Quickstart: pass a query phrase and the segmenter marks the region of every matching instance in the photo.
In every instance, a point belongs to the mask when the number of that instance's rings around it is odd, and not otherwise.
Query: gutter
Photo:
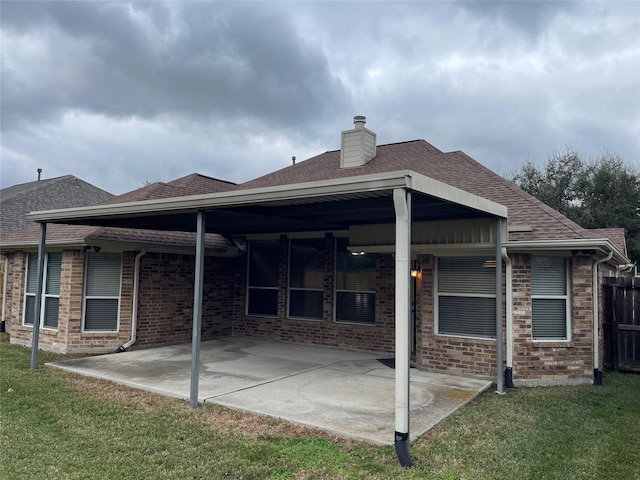
[[[608,261],[613,257],[613,250],[607,256],[601,259],[594,261],[592,269],[592,299],[593,321],[593,355],[594,377],[594,385],[602,385],[602,372],[600,368],[599,355],[599,310],[598,271],[598,267],[599,265]]]
[[[139,283],[140,261],[141,257],[148,253],[143,249],[135,256],[134,265],[134,277],[132,301],[131,335],[130,340],[116,349],[113,353],[122,353],[132,346],[136,342],[137,338],[138,303],[139,289]]]
[[[509,241],[502,244],[511,252],[531,253],[532,251],[559,250],[573,251],[574,250],[589,250],[598,249],[605,255],[611,253],[613,258],[620,264],[629,263],[629,259],[607,238],[599,238],[595,239],[578,239],[554,240]]]

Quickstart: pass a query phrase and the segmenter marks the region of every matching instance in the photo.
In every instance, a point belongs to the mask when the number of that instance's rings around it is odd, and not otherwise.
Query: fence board
[[[603,325],[604,335],[603,339],[605,347],[604,358],[605,367],[615,370],[623,371],[640,372],[640,282],[638,278],[605,278],[603,286],[603,312],[604,318]]]

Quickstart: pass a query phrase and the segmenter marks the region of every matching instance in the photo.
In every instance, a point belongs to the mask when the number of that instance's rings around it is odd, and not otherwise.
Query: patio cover
[[[496,218],[496,267],[497,378],[498,391],[502,391],[502,316],[501,241],[502,223],[507,217],[507,207],[409,170],[350,177],[342,179],[251,189],[241,189],[219,193],[49,211],[32,212],[28,218],[42,224],[38,258],[39,271],[36,304],[41,297],[46,223],[52,223],[197,232],[190,403],[193,408],[197,407],[198,391],[200,335],[204,257],[204,233],[216,233],[231,237],[258,234],[322,231],[345,231],[352,225],[396,223],[395,264],[396,293],[395,304],[395,323],[396,389],[395,398],[396,448],[401,465],[410,466],[411,460],[408,454],[410,335],[409,331],[410,289],[411,223],[418,221],[481,218]],[[32,356],[32,369],[36,366],[39,323],[36,318],[34,325]]]

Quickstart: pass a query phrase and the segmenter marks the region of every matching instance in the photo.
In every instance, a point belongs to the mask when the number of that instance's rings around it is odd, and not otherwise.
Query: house
[[[618,266],[629,263],[622,229],[586,230],[461,152],[443,152],[422,139],[377,146],[375,133],[365,127],[365,117],[356,117],[354,128],[343,132],[341,147],[240,185],[195,175],[164,184],[155,184],[90,207],[32,213],[29,218],[40,223],[2,237],[0,249],[8,257],[10,279],[5,296],[13,343],[30,344],[37,279],[34,274],[38,241],[46,224],[47,255],[44,264],[40,348],[67,353],[102,352],[184,342],[227,335],[255,336],[281,341],[400,355],[397,348],[408,338],[407,355],[418,369],[498,379],[522,385],[591,383],[598,380],[602,362],[601,276],[618,274]],[[50,284],[61,286],[51,294]]]
[[[139,261],[141,251],[153,251],[150,257],[168,251],[177,256],[192,254],[196,235],[188,232],[160,232],[147,230],[52,224],[47,231],[47,253],[44,265],[47,283],[57,285],[52,291],[45,285],[41,316],[41,348],[64,353],[113,351],[117,347],[131,342],[132,278],[128,270]],[[0,251],[6,256],[9,274],[7,293],[3,299],[6,305],[6,317],[10,327],[12,343],[30,345],[32,333],[39,226],[31,221],[30,225],[0,237]],[[229,190],[234,184],[197,174],[191,174],[168,183],[157,182],[119,196],[111,196],[98,204],[106,205]],[[231,244],[218,235],[207,235],[207,250],[225,257]],[[153,338],[146,334],[139,344],[154,344]],[[153,328],[158,329],[158,321]]]
[[[38,180],[5,188],[0,191],[0,238],[34,223],[26,217],[31,211],[55,208],[66,208],[92,205],[110,199],[113,195],[73,175],[67,175],[46,179],[41,178],[42,170],[38,169]],[[0,293],[4,296],[8,279],[5,275],[8,260],[2,257],[0,264],[0,271],[2,275],[2,282],[0,282]],[[3,332],[5,325],[5,303],[3,303],[1,328]]]

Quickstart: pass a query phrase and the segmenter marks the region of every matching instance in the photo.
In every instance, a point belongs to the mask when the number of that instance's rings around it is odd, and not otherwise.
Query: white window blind
[[[84,324],[84,331],[117,331],[118,325],[120,294],[122,255],[115,253],[103,253],[87,252],[86,260],[85,279]]]
[[[496,287],[495,264],[487,261],[493,258],[471,257],[440,257],[437,261],[438,332],[442,335],[450,335],[489,338],[496,338],[496,307],[495,303]]]
[[[534,340],[568,340],[569,322],[568,279],[567,259],[560,257],[550,257],[532,256],[531,267],[532,322],[532,335]]]
[[[62,259],[62,252],[45,253],[44,264],[43,292],[42,294],[41,309],[39,317],[41,326],[47,328],[56,329],[58,326],[60,285]],[[36,296],[37,282],[37,254],[33,253],[29,253],[27,257],[27,266],[24,301],[23,318],[24,325],[33,325],[34,312]]]
[[[354,254],[347,250],[348,239],[338,238],[336,250],[335,301],[336,321],[343,322],[371,324],[375,324],[375,307],[376,273],[377,255],[372,253],[362,254]]]

